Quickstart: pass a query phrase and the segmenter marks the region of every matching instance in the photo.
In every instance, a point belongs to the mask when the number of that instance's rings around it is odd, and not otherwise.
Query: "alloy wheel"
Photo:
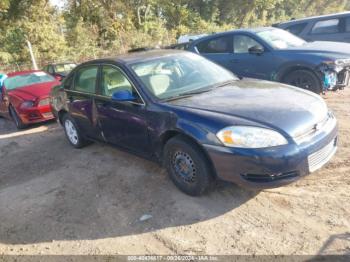
[[[65,130],[69,140],[70,140],[71,143],[75,145],[78,144],[79,138],[78,139],[78,134],[77,130],[71,120],[67,119],[66,118],[65,125]]]

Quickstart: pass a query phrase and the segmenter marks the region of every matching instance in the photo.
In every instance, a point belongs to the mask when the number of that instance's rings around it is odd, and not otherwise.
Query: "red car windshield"
[[[4,84],[7,90],[11,90],[25,86],[41,83],[55,81],[55,78],[43,72],[34,72],[28,74],[18,75],[5,79]]]

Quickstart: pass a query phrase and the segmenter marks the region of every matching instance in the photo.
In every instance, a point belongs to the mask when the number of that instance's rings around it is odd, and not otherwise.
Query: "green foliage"
[[[121,53],[125,52],[129,49],[144,46],[167,45],[175,42],[180,35],[218,32],[243,27],[267,26],[273,23],[306,16],[337,12],[350,8],[348,0],[302,0],[298,1],[292,0],[181,0],[174,1],[164,0],[91,0],[87,1],[77,0],[66,0],[64,8],[60,9],[52,7],[49,0],[0,0],[0,63],[19,63],[30,62],[30,57],[27,49],[26,40],[30,41],[37,59],[42,62],[47,62],[51,60],[75,60],[80,61],[84,59]]]

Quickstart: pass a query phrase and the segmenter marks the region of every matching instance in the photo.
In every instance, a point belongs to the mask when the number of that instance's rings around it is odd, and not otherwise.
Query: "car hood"
[[[330,55],[333,55],[338,58],[348,58],[350,55],[350,44],[348,43],[333,42],[323,41],[318,41],[314,42],[309,42],[302,46],[285,49],[281,50],[284,51],[292,51],[310,53],[326,53]]]
[[[48,82],[31,85],[18,88],[17,88],[13,90],[9,90],[8,93],[10,96],[13,95],[17,96],[23,99],[24,100],[33,100],[40,97],[45,97],[49,96],[49,94],[53,86],[61,84],[57,81],[51,81],[53,82]]]
[[[325,119],[329,110],[322,98],[315,94],[301,89],[274,82],[251,80],[238,81],[226,86],[217,88],[205,93],[195,95],[181,99],[177,99],[169,102],[173,105],[199,110],[209,111],[217,114],[218,117],[223,114],[245,119],[246,120],[256,122],[260,124],[286,133],[292,137],[296,137],[304,133],[318,123]]]

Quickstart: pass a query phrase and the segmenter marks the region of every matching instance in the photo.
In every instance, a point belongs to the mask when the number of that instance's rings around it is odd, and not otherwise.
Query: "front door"
[[[269,80],[273,79],[272,72],[276,71],[274,58],[272,53],[268,50],[264,50],[264,47],[258,42],[250,36],[242,34],[235,34],[233,38],[233,57],[231,61],[231,71],[236,72],[239,76],[253,78]],[[258,47],[265,51],[259,54],[250,53],[249,49],[253,47]]]
[[[146,106],[135,88],[121,68],[111,65],[105,65],[101,67],[100,94],[99,98],[96,98],[96,105],[99,123],[100,123],[104,138],[108,142],[131,150],[136,152],[145,153],[150,152],[147,128],[147,117]],[[135,101],[128,101],[122,102],[112,100],[112,93],[122,90],[128,90],[136,97]]]

